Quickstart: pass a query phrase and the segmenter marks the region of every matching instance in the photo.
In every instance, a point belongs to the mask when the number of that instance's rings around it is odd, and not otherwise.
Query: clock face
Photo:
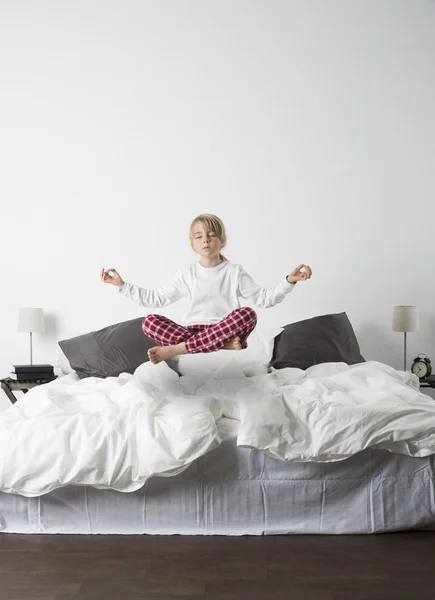
[[[414,362],[411,368],[412,373],[419,377],[420,378],[425,377],[428,371],[428,367],[426,363],[423,361],[417,361],[415,362]]]

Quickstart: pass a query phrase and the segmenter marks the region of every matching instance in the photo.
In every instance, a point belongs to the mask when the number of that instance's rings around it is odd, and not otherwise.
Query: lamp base
[[[404,332],[404,369],[402,370],[406,371],[406,332]]]

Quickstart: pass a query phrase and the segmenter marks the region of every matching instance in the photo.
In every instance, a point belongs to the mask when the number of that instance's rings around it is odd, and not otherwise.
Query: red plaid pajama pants
[[[174,345],[185,342],[188,353],[205,353],[212,352],[222,349],[224,345],[235,337],[239,337],[243,348],[247,348],[247,338],[256,326],[257,316],[254,310],[248,307],[242,307],[234,310],[219,322],[211,325],[201,324],[184,327],[161,315],[155,314],[146,315],[142,323],[142,331],[160,346]]]

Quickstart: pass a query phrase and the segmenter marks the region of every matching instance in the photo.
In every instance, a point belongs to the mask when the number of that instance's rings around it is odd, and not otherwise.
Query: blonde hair
[[[207,232],[213,231],[217,235],[221,242],[224,248],[226,244],[226,236],[225,227],[223,223],[220,218],[212,214],[201,214],[195,218],[192,222],[190,226],[189,235],[190,243],[193,248],[193,237],[194,229],[196,224],[201,223],[206,231]],[[219,255],[220,259],[224,261],[229,261],[226,257],[220,253]]]

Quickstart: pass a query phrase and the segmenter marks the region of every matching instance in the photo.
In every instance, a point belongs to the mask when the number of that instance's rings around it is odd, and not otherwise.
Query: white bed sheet
[[[30,498],[0,492],[0,531],[12,533],[116,534],[219,534],[228,535],[297,534],[364,534],[426,527],[435,521],[434,472],[434,456],[418,458],[395,454],[382,450],[365,450],[345,460],[331,463],[290,463],[275,459],[258,450],[237,446],[238,421],[222,417],[218,422],[218,430],[223,444],[196,460],[185,472],[170,478],[153,477],[139,490],[127,493],[84,486],[70,486],[54,490],[46,495]]]

